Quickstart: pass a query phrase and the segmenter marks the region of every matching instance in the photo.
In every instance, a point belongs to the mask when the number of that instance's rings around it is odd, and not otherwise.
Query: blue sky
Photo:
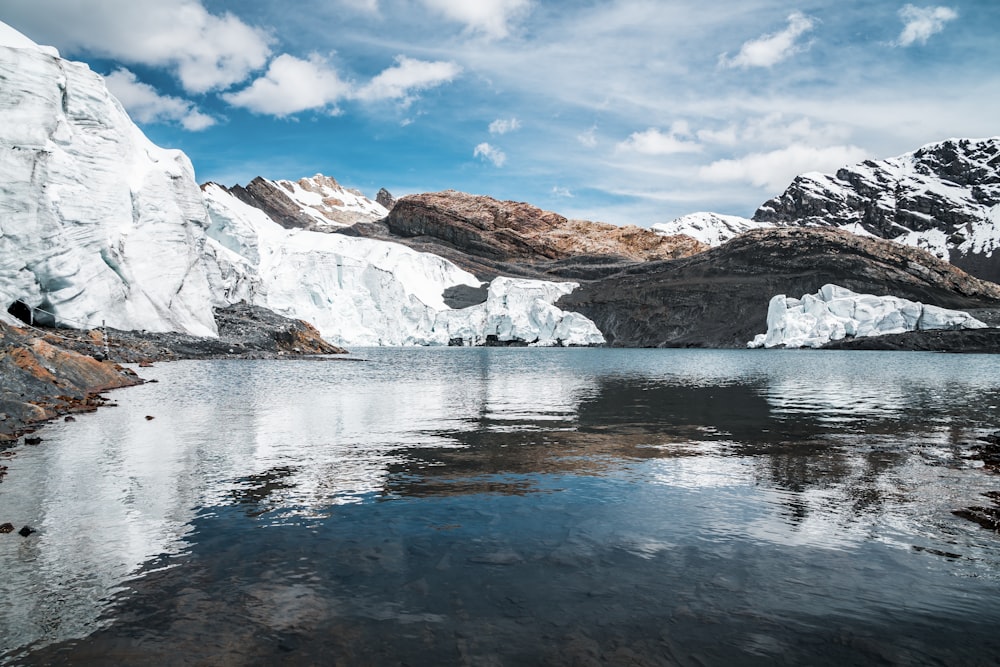
[[[0,0],[0,19],[40,43],[56,46],[65,57],[84,61],[104,76],[138,123],[157,144],[185,150],[202,180],[244,184],[255,176],[293,179],[322,172],[371,196],[382,186],[398,195],[449,188],[524,201],[574,217],[647,225],[701,209],[747,216],[802,171],[829,171],[861,159],[891,157],[947,137],[982,137],[1000,134],[1000,1],[958,0],[945,4],[863,0],[788,3],[771,0],[576,0],[299,0],[295,2],[208,0],[31,0]]]

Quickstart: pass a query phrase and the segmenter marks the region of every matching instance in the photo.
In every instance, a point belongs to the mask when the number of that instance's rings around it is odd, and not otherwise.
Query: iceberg
[[[767,331],[747,343],[748,348],[770,348],[782,346],[788,348],[810,347],[815,348],[846,337],[859,337],[901,333],[909,331],[939,329],[985,329],[987,325],[963,311],[951,310],[891,296],[877,296],[869,294],[859,294],[837,285],[826,284],[815,294],[806,294],[800,299],[777,295],[770,299],[767,316]]]

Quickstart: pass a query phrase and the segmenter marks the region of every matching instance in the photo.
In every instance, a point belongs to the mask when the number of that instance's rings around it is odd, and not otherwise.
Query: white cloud
[[[401,99],[408,104],[411,97],[416,91],[425,90],[452,81],[462,72],[461,67],[452,62],[437,61],[433,62],[417,60],[400,55],[396,57],[396,65],[383,71],[355,93],[355,97],[367,101],[394,99]]]
[[[521,121],[515,117],[508,119],[497,119],[490,123],[489,128],[490,134],[497,135],[501,135],[521,129]]]
[[[774,112],[761,116],[750,117],[741,122],[732,122],[718,129],[702,129],[697,132],[698,139],[704,143],[725,146],[733,146],[739,144],[759,146],[771,146],[784,145],[791,141],[817,146],[830,145],[846,140],[850,133],[846,127],[832,124],[817,124],[806,116],[790,119],[780,112]]]
[[[955,10],[944,6],[920,8],[909,3],[899,10],[899,15],[905,26],[895,44],[904,47],[909,46],[915,43],[925,44],[931,36],[942,31],[946,23],[957,18],[959,14]]]
[[[82,51],[124,62],[171,69],[187,92],[199,93],[227,88],[246,79],[252,72],[264,66],[270,54],[271,37],[263,30],[250,26],[231,13],[215,14],[208,12],[199,0],[179,0],[167,3],[157,0],[106,0],[96,3],[73,0],[33,0],[29,3],[17,3],[4,11],[12,16],[4,19],[22,18],[26,27],[45,40],[56,44],[65,52]]]
[[[128,111],[132,118],[141,123],[178,123],[186,129],[192,131],[201,131],[216,124],[218,120],[199,111],[192,102],[176,97],[160,95],[151,85],[139,81],[134,73],[121,67],[104,78],[108,88]]]
[[[738,54],[729,59],[725,53],[720,58],[720,64],[729,67],[747,68],[752,67],[771,67],[805,48],[798,40],[802,36],[814,28],[814,20],[797,11],[788,16],[788,26],[783,30],[776,33],[764,35],[757,39],[749,41],[743,44]]]
[[[690,133],[686,123],[677,121],[666,134],[655,128],[650,128],[642,132],[636,132],[632,134],[624,141],[617,145],[618,151],[627,151],[639,153],[645,155],[658,156],[701,151],[701,147],[698,143],[686,140]]]
[[[574,196],[572,192],[568,189],[563,187],[554,186],[551,191],[554,196],[562,198],[573,198]]]
[[[699,177],[711,182],[744,182],[776,192],[783,191],[796,175],[811,171],[832,172],[841,167],[861,161],[867,156],[866,151],[855,146],[847,145],[826,146],[821,148],[800,144],[794,144],[788,147],[764,153],[753,153],[740,158],[719,160],[699,170]]]
[[[585,131],[577,135],[576,139],[579,143],[588,148],[595,148],[598,142],[596,137],[597,125],[593,125]]]
[[[351,91],[350,85],[341,79],[335,69],[315,53],[306,61],[287,54],[283,54],[273,60],[264,76],[256,80],[245,89],[221,96],[231,105],[246,108],[257,113],[284,117],[304,110],[333,108],[337,102],[349,96]]]
[[[509,34],[509,23],[528,13],[532,4],[531,0],[422,0],[424,5],[438,12],[449,19],[464,24],[469,31],[479,33],[492,38],[503,38]]]
[[[505,153],[496,147],[486,142],[482,142],[474,148],[474,157],[478,157],[493,163],[497,167],[502,167],[506,161],[506,157]]]

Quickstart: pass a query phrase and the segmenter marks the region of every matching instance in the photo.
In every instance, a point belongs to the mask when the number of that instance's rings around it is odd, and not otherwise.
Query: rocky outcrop
[[[954,139],[928,145],[896,158],[876,161],[870,160],[838,170],[835,175],[811,173],[798,176],[783,194],[763,204],[752,217],[755,222],[784,225],[841,227],[925,249],[980,277],[995,281],[1000,280],[1000,137],[979,140]]]
[[[387,210],[391,210],[396,201],[395,197],[385,188],[381,188],[377,193],[375,201]]]
[[[438,254],[487,281],[499,275],[583,279],[610,274],[636,262],[684,257],[703,250],[707,247],[687,236],[663,236],[644,228],[568,219],[563,216],[527,204],[450,191],[401,197],[385,220],[377,225],[359,225],[344,233],[398,241],[418,250]]]
[[[688,258],[635,266],[621,274],[581,286],[578,290],[557,302],[557,306],[582,313],[595,322],[610,344],[617,346],[676,347],[742,347],[767,327],[766,317],[770,299],[777,294],[801,294],[815,292],[830,282],[860,293],[895,296],[951,309],[1000,308],[1000,286],[971,276],[926,252],[878,239],[858,236],[842,230],[791,227],[751,230],[724,245]]]
[[[369,222],[383,218],[388,212],[388,207],[377,201],[372,201],[356,190],[344,188],[332,177],[316,174],[315,176],[294,181],[283,180],[273,181],[258,177],[245,186],[236,185],[225,189],[239,200],[264,212],[274,221],[288,229],[304,229],[316,231],[330,231],[362,222]]]
[[[0,324],[0,442],[14,438],[32,425],[55,417],[66,412],[92,410],[103,402],[96,394],[105,390],[138,384],[140,381],[133,372],[108,361],[99,361],[92,356],[66,349],[57,335],[39,335],[31,330]]]

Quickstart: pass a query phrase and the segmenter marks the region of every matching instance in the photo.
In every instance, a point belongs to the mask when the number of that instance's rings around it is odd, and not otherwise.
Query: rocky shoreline
[[[133,386],[144,382],[133,370],[119,365],[125,363],[145,364],[184,359],[290,359],[318,355],[345,354],[346,350],[327,343],[309,323],[280,316],[266,309],[241,303],[214,311],[219,333],[219,338],[201,338],[184,334],[110,330],[43,329],[0,324],[0,451],[54,418],[95,410],[109,401],[102,393],[112,389]],[[6,470],[0,466],[0,480]]]

